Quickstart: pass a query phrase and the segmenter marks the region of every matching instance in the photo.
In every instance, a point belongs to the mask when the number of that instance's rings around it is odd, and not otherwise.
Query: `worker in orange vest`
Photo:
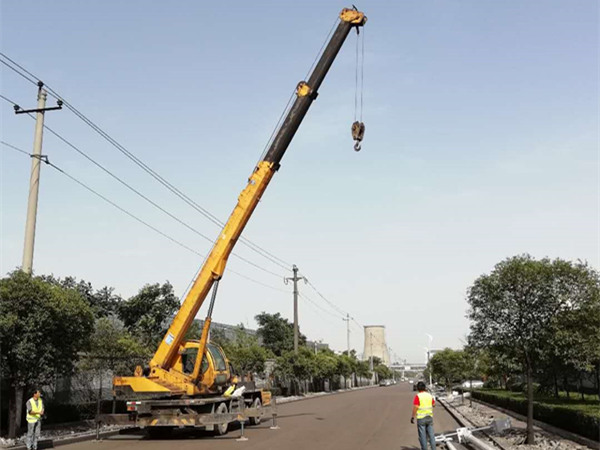
[[[415,424],[415,417],[417,420],[418,434],[421,450],[427,450],[427,441],[429,440],[431,450],[435,450],[436,446],[433,425],[433,409],[435,405],[435,401],[432,395],[427,392],[425,383],[421,381],[417,384],[418,395],[414,396],[411,423]]]

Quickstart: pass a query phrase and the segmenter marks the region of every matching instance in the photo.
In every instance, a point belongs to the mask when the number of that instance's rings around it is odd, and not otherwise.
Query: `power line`
[[[4,141],[0,141],[0,143],[10,148],[28,156],[32,156],[31,154],[25,151],[10,144]]]
[[[306,279],[307,284],[331,307],[338,312],[345,316],[348,313],[340,308],[332,302],[327,299],[324,295],[319,292],[316,288],[310,281],[310,280]]]
[[[340,317],[332,312],[327,310],[321,306],[316,302],[305,294],[299,293],[299,296],[312,304],[321,311],[337,319],[340,319]]]
[[[113,173],[92,158],[82,150],[73,144],[57,132],[45,124],[44,127],[46,129],[56,137],[103,171],[111,177],[159,210],[170,217],[177,222],[209,242],[214,243],[212,239],[162,207],[135,188]],[[283,276],[263,267],[241,256],[236,253],[232,252],[232,255],[248,264],[274,276],[280,278]],[[14,104],[15,103],[2,96],[6,100]],[[33,115],[29,114],[28,115],[33,119]]]
[[[74,177],[56,165],[49,161],[48,157],[42,157],[42,161],[79,185],[136,221],[164,237],[170,241],[194,254],[203,258],[206,256],[195,250],[164,232],[145,221],[98,192],[80,180]],[[236,271],[232,269],[228,269],[228,271],[243,278],[273,290],[283,292],[287,294],[287,291],[267,284]],[[26,155],[32,157],[35,156],[19,148],[4,141],[0,141],[0,143],[7,147]]]
[[[49,86],[45,85],[46,90],[57,99],[60,98],[63,102],[64,106],[73,112],[79,118],[113,146],[165,187],[174,194],[210,221],[220,227],[225,226],[223,222],[176,187],[151,168],[117,141],[85,115],[67,101],[62,98],[58,93]],[[286,270],[290,270],[291,264],[264,249],[246,238],[240,237],[240,241],[249,248],[275,264]],[[2,52],[0,52],[1,56],[33,78],[38,78],[22,66]],[[10,65],[5,61],[0,61],[4,64],[30,82],[35,84],[37,83]]]

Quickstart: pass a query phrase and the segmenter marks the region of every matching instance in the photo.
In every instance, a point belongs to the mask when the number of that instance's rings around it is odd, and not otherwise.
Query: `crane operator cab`
[[[222,348],[213,343],[206,343],[206,351],[200,367],[200,371],[198,387],[206,390],[205,394],[211,394],[220,393],[226,390],[233,381],[234,374],[230,370],[231,367]],[[192,375],[198,354],[199,340],[191,340],[184,343],[183,349],[176,360],[173,369],[183,374]]]

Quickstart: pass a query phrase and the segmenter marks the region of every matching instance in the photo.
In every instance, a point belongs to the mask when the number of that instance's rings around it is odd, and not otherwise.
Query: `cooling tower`
[[[379,325],[364,326],[364,345],[363,360],[369,360],[373,356],[381,359],[382,363],[388,367],[390,364],[390,358],[387,344],[385,338],[385,326]]]

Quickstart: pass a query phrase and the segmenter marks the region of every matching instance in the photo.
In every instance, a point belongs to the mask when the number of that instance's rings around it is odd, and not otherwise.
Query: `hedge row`
[[[565,406],[534,402],[534,419],[580,435],[593,440],[600,441],[600,417],[582,411],[571,409]],[[483,391],[474,391],[472,394],[474,398],[515,412],[527,417],[527,399],[500,395]]]

